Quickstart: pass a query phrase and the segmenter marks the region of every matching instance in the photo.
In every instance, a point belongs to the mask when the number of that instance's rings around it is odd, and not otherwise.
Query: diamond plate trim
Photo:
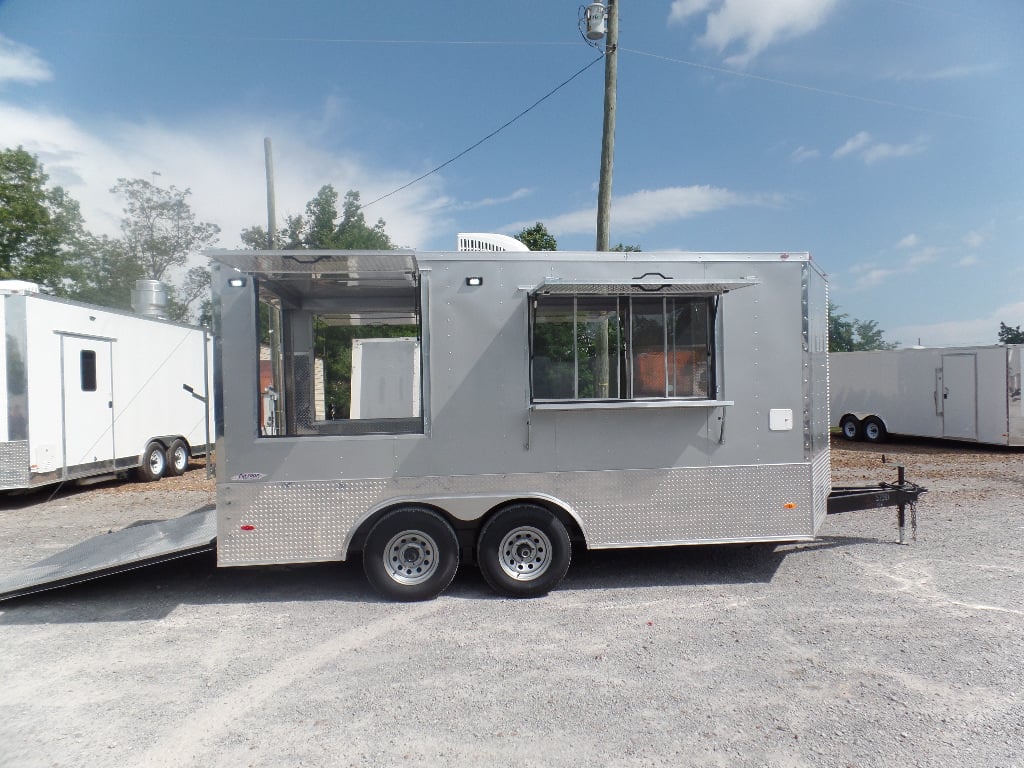
[[[0,489],[10,489],[27,487],[30,482],[30,473],[29,468],[30,460],[29,443],[25,441],[18,441],[0,442]]]
[[[218,559],[221,565],[248,565],[345,559],[348,537],[367,514],[394,501],[434,503],[443,508],[445,498],[486,495],[488,507],[511,498],[546,496],[558,500],[578,519],[590,548],[664,544],[812,538],[827,502],[809,464],[722,467],[412,478],[293,483],[225,483],[219,487]],[[821,473],[820,458],[814,469]]]

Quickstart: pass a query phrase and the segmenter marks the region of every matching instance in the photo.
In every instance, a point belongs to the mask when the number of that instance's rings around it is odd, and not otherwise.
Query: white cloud
[[[493,198],[485,198],[475,201],[466,201],[458,203],[453,203],[444,206],[445,210],[461,211],[466,210],[472,210],[499,205],[523,199],[532,195],[535,190],[528,188],[520,188],[509,194],[501,197]]]
[[[958,261],[956,265],[960,267],[969,267],[978,264],[980,260],[976,254],[969,254]]]
[[[863,290],[880,285],[890,278],[901,275],[912,274],[924,265],[936,262],[943,252],[942,248],[931,246],[927,246],[917,249],[903,260],[895,259],[889,259],[880,265],[877,261],[858,264],[853,265],[848,272],[856,278],[853,285],[853,290]],[[916,235],[908,235],[901,240],[898,247],[903,249],[914,248],[920,243]]]
[[[920,342],[926,346],[937,346],[991,344],[996,344],[1000,321],[1012,326],[1024,324],[1024,301],[998,307],[987,316],[944,321],[937,323],[909,325],[888,330],[885,336],[906,346]]]
[[[927,147],[927,141],[923,138],[919,138],[909,143],[896,145],[885,143],[877,143],[866,148],[863,154],[865,164],[872,164],[881,160],[908,156],[922,153]]]
[[[800,146],[791,154],[791,158],[795,163],[800,163],[820,157],[820,151],[816,149],[811,149]]]
[[[861,131],[849,139],[832,153],[832,157],[837,160],[857,153],[868,166],[882,160],[913,155],[924,151],[927,147],[928,142],[925,138],[920,137],[911,142],[903,144],[893,144],[876,141],[867,131]]]
[[[714,4],[714,0],[674,0],[671,6],[669,17],[670,23],[675,22],[683,22],[692,15],[694,15],[705,12]]]
[[[934,246],[930,246],[920,249],[911,255],[907,263],[909,267],[916,267],[925,264],[935,262],[942,250]]]
[[[978,230],[973,230],[963,237],[963,243],[964,245],[971,249],[976,249],[981,247],[985,243],[988,238],[988,234]]]
[[[881,284],[891,277],[900,273],[902,270],[892,268],[872,267],[862,271],[855,283],[855,288],[861,290],[873,287]]]
[[[47,63],[37,55],[34,50],[0,35],[0,85],[9,82],[33,84],[54,79],[53,75]]]
[[[658,225],[734,206],[753,204],[772,204],[772,199],[745,197],[729,190],[707,186],[675,187],[654,190],[643,190],[626,196],[614,198],[612,206],[612,222],[616,231],[627,233],[645,232]],[[594,231],[597,207],[593,207],[545,218],[545,227],[555,235],[583,234]],[[533,224],[535,220],[512,223],[501,228],[501,232],[514,232]]]
[[[266,135],[273,139],[277,215],[281,223],[286,215],[299,213],[322,185],[332,183],[340,193],[357,188],[366,203],[419,175],[422,169],[371,168],[355,153],[332,151],[316,146],[317,126],[294,121],[255,123],[250,115],[209,116],[180,125],[118,122],[86,129],[60,113],[28,110],[0,102],[0,146],[21,146],[39,157],[52,184],[63,186],[80,204],[89,229],[98,234],[118,234],[123,203],[108,191],[120,177],[145,177],[157,170],[160,185],[192,188],[191,206],[199,218],[221,226],[221,246],[234,247],[240,244],[239,232],[245,227],[266,223],[266,193],[263,140]],[[388,233],[397,245],[417,247],[436,234],[451,230],[450,222],[437,213],[446,201],[439,191],[441,177],[434,177],[366,209],[367,221],[386,220]]]
[[[867,132],[861,131],[849,139],[841,146],[835,150],[832,156],[834,158],[841,158],[853,153],[859,151],[871,143],[872,139],[871,135]]]
[[[839,4],[839,0],[773,0],[769,3],[762,0],[674,0],[669,15],[669,23],[683,23],[691,17],[707,13],[705,31],[700,40],[701,44],[714,48],[721,54],[731,47],[741,49],[724,60],[730,66],[745,66],[759,54],[772,45],[804,35],[820,27]]]

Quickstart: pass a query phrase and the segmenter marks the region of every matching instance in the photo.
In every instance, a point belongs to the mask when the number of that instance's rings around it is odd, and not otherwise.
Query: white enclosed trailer
[[[206,404],[212,391],[212,373],[208,355],[209,337],[204,329],[121,311],[40,295],[31,283],[0,281],[0,333],[6,341],[0,351],[0,490],[25,489],[60,482],[134,472],[143,480],[154,480],[166,473],[179,474],[187,468],[189,457],[209,452],[211,413]]]
[[[1024,345],[1009,345],[915,348],[837,353],[830,354],[830,408],[833,420],[848,440],[884,441],[888,434],[950,439],[1008,446],[1024,446],[1024,406],[1021,399],[1021,357]]]

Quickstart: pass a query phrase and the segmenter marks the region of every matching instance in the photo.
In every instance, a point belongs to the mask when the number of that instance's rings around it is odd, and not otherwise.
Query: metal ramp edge
[[[91,538],[10,575],[0,580],[0,601],[58,588],[156,564],[215,550],[217,518],[216,510],[213,506],[199,509],[180,518],[139,524]]]

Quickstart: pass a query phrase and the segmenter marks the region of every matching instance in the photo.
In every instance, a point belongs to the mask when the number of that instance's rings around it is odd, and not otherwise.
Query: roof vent
[[[146,279],[137,279],[131,293],[131,306],[138,314],[151,317],[166,319],[167,315],[168,295],[166,286],[158,280]]]
[[[530,250],[526,245],[512,237],[500,234],[480,233],[458,233],[458,250],[466,252],[505,252],[512,251],[521,252]]]

